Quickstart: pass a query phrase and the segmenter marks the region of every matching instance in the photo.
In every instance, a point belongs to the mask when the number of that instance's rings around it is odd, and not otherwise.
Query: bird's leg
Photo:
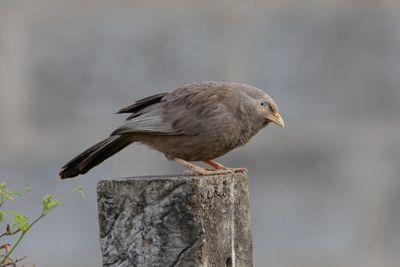
[[[235,173],[246,173],[247,171],[247,169],[245,168],[228,168],[217,162],[213,160],[204,160],[203,162],[209,165],[215,169],[216,170],[230,170]]]
[[[179,164],[182,165],[188,169],[188,170],[184,172],[184,174],[189,175],[212,175],[225,174],[229,174],[233,173],[233,171],[229,169],[221,169],[209,170],[195,165],[179,158],[174,158],[173,160]]]

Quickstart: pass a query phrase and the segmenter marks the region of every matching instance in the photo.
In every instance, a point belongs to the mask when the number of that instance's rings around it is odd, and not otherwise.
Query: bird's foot
[[[191,169],[186,170],[184,173],[184,175],[221,175],[225,174],[242,173],[246,173],[248,172],[246,168],[221,168],[210,170],[212,169],[207,169],[199,167],[198,166],[199,169],[196,168],[195,170]]]
[[[216,170],[229,170],[233,172],[231,173],[246,173],[248,172],[246,168],[230,168],[226,167],[223,165],[213,160],[205,160],[203,162],[209,165],[215,169]]]
[[[174,161],[182,165],[188,169],[184,173],[184,175],[222,175],[227,174],[242,173],[246,173],[248,169],[242,168],[227,168],[224,166],[214,161],[208,160],[210,161],[203,161],[206,163],[214,168],[215,169],[206,169],[195,165],[184,160],[178,158],[174,158]]]
[[[234,172],[234,171],[229,169],[213,170],[202,168],[199,167],[199,169],[194,170],[192,169],[188,169],[182,174],[192,176],[209,175],[216,175],[233,174]]]
[[[233,171],[233,173],[246,173],[249,171],[245,168],[227,168],[225,169]]]

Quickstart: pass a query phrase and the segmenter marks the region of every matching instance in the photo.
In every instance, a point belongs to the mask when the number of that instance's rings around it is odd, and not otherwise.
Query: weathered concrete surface
[[[219,267],[228,266],[247,267],[252,265],[252,245],[249,210],[248,177],[243,174],[233,174],[231,175],[203,176],[165,176],[126,178],[115,180],[105,180],[98,183],[98,198],[101,248],[103,257],[103,266],[158,266],[162,267],[171,266],[215,266]]]

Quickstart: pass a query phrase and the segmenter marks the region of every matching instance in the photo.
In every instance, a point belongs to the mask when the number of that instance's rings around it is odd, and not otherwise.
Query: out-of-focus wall
[[[396,1],[289,1],[177,1],[9,1],[5,0],[0,2],[0,179],[14,188],[31,187],[33,191],[10,208],[20,208],[32,215],[40,211],[40,196],[49,193],[57,195],[70,191],[77,185],[82,185],[87,195],[85,200],[69,195],[58,208],[26,237],[25,244],[16,252],[38,266],[99,266],[101,262],[99,249],[95,187],[98,178],[177,173],[183,171],[158,153],[139,145],[132,146],[84,176],[73,180],[61,181],[57,176],[60,166],[82,150],[104,137],[123,122],[125,117],[111,114],[139,98],[158,92],[170,90],[185,83],[203,80],[235,81],[248,83],[266,90],[279,104],[287,126],[284,130],[269,126],[250,143],[222,158],[222,162],[230,166],[244,166],[249,168],[255,266],[389,267],[398,265],[400,245],[400,164],[400,4]]]

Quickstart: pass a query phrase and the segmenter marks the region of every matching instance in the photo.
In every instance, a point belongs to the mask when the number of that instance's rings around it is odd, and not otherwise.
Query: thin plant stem
[[[24,230],[16,242],[8,252],[3,258],[0,263],[0,266],[4,263],[6,259],[8,259],[14,250],[19,244],[24,237],[25,235],[31,228],[35,224],[46,215],[46,214],[45,210],[43,210],[40,216],[33,221],[28,227],[25,232]]]

